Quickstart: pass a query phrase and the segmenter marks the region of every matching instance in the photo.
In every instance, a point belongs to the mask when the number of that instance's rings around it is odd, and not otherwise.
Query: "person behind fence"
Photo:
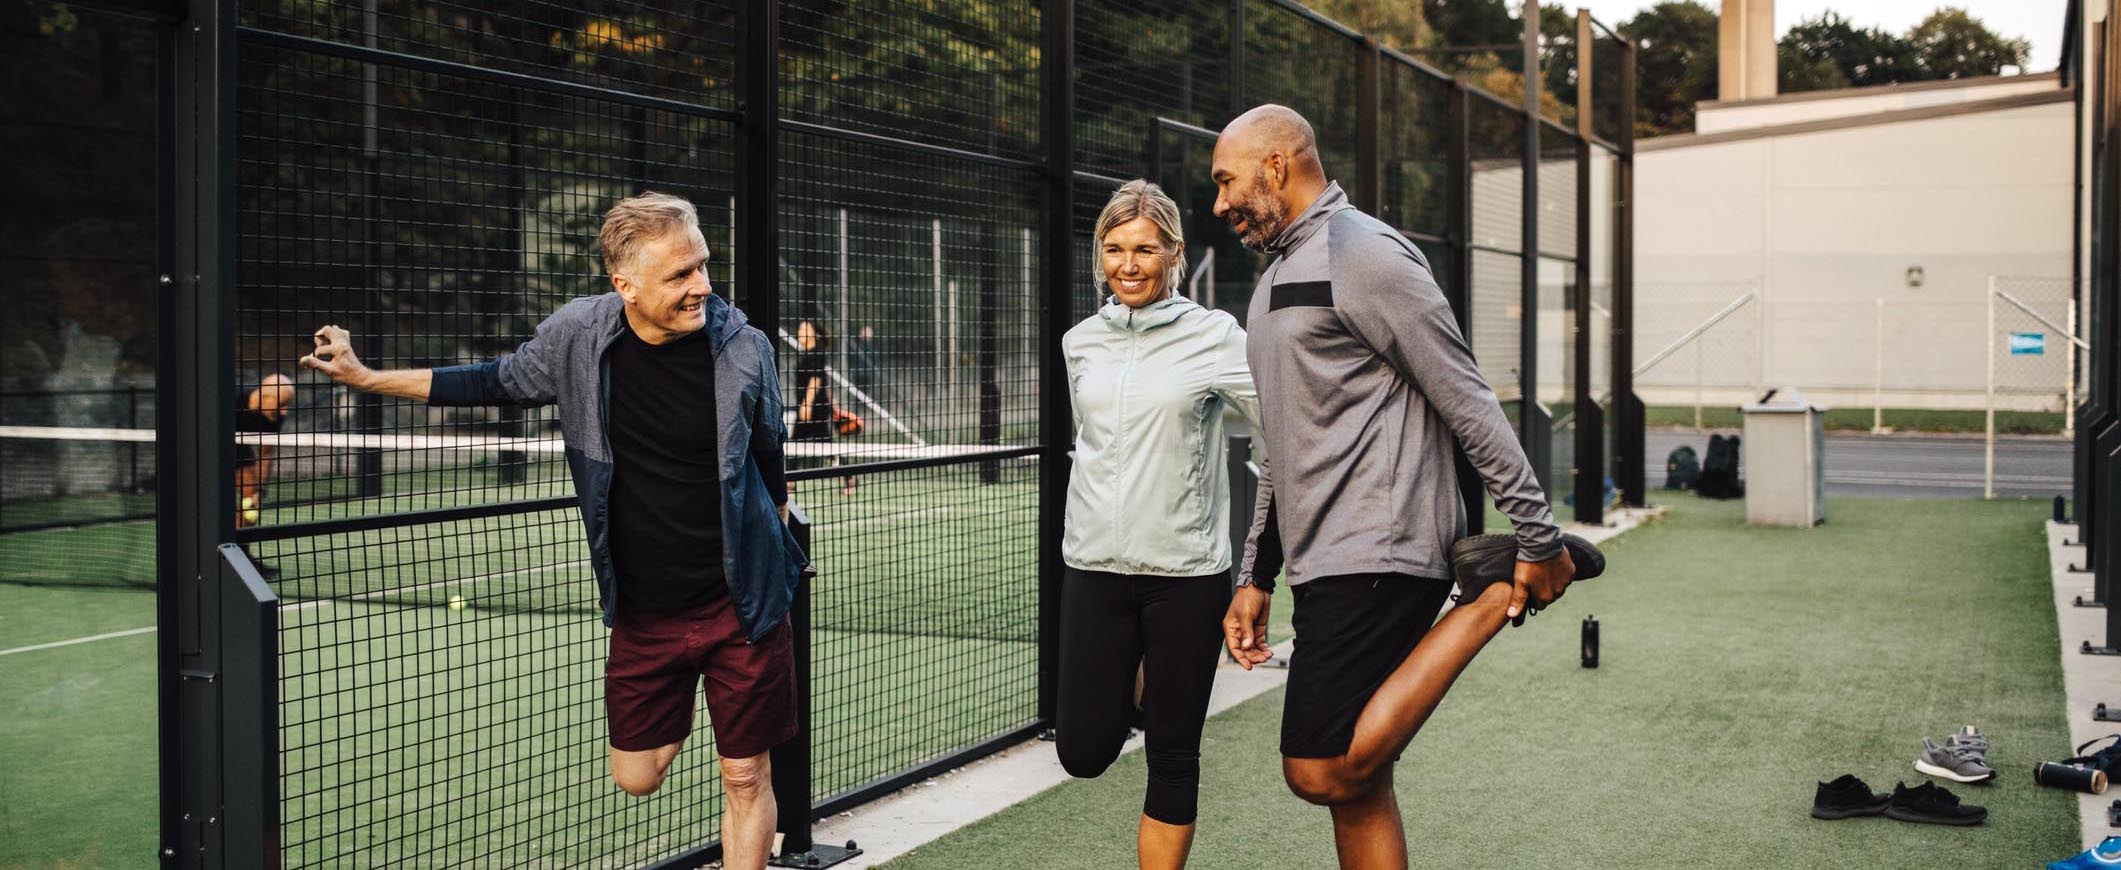
[[[859,329],[849,348],[851,378],[856,388],[867,394],[872,402],[881,400],[878,394],[880,370],[879,354],[873,328],[864,324]]]
[[[1095,223],[1093,253],[1100,265],[1099,284],[1112,295],[1098,312],[1067,331],[1062,340],[1076,432],[1066,503],[1062,557],[1065,564],[1055,734],[1063,768],[1077,777],[1097,777],[1113,762],[1128,737],[1140,673],[1140,722],[1146,735],[1147,789],[1137,832],[1138,861],[1143,868],[1183,867],[1193,839],[1200,771],[1200,742],[1217,659],[1218,624],[1229,598],[1231,557],[1224,411],[1257,419],[1257,399],[1246,360],[1246,335],[1229,313],[1203,308],[1174,292],[1185,276],[1184,244],[1178,207],[1158,186],[1138,179],[1124,185],[1110,199]]]
[[[840,413],[835,401],[826,345],[829,336],[813,318],[805,317],[797,322],[796,339],[798,350],[795,372],[794,395],[797,399],[796,416],[789,441],[813,445],[828,445],[833,442]],[[830,467],[838,464],[838,457],[820,455],[794,458],[792,465],[797,469]],[[857,477],[843,477],[842,496],[852,497],[856,491]]]
[[[273,445],[248,443],[241,436],[253,434],[266,435],[279,433],[296,398],[294,382],[286,375],[275,373],[263,377],[256,388],[247,391],[235,413],[234,429],[239,435],[235,450],[235,477],[238,507],[234,528],[243,529],[258,525],[261,518],[266,490],[275,456]],[[279,579],[280,571],[268,563],[253,559],[255,568],[268,580]]]
[[[1269,449],[1224,631],[1227,647],[1248,668],[1271,658],[1266,632],[1270,590],[1282,568],[1292,589],[1294,644],[1280,739],[1285,781],[1295,795],[1330,809],[1340,865],[1347,868],[1405,868],[1406,843],[1392,780],[1395,761],[1465,666],[1510,619],[1558,599],[1575,572],[1541,487],[1421,253],[1393,228],[1357,210],[1324,174],[1311,125],[1293,110],[1269,104],[1246,112],[1223,128],[1210,167],[1219,192],[1214,208],[1250,246],[1273,257],[1257,282],[1249,313],[1249,361],[1259,387],[1263,428]],[[1517,532],[1515,580],[1466,590],[1456,608],[1436,619],[1452,588],[1449,548],[1466,528],[1452,450],[1454,439]]]
[[[598,240],[613,292],[574,299],[537,325],[534,337],[495,361],[433,369],[374,371],[359,362],[346,329],[326,325],[302,364],[357,389],[447,406],[558,405],[568,462],[578,496],[604,623],[611,628],[604,692],[610,735],[609,765],[615,784],[635,797],[656,793],[693,728],[694,694],[703,683],[726,798],[721,835],[725,867],[757,870],[768,858],[776,817],[768,750],[796,736],[799,724],[789,607],[805,558],[785,524],[784,421],[773,346],[739,309],[714,293],[705,271],[709,254],[692,203],[673,195],[647,193],[621,200],[607,212]]]

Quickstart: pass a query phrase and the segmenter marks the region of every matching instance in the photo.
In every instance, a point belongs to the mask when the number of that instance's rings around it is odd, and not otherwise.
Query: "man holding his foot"
[[[1339,859],[1343,868],[1405,868],[1408,856],[1392,781],[1392,765],[1460,672],[1508,620],[1558,599],[1576,572],[1531,466],[1484,379],[1422,254],[1391,227],[1353,208],[1322,170],[1311,125],[1289,108],[1265,104],[1228,123],[1216,145],[1212,170],[1220,193],[1214,207],[1249,246],[1275,256],[1258,283],[1251,303],[1249,360],[1261,397],[1263,434],[1272,456],[1263,464],[1255,513],[1224,628],[1229,649],[1248,668],[1271,657],[1265,636],[1270,588],[1284,564],[1294,597],[1297,652],[1291,661],[1281,739],[1285,778],[1294,794],[1331,810]],[[1453,457],[1454,438],[1516,529],[1515,580],[1465,589],[1459,607],[1436,619],[1452,588],[1450,548],[1466,528]]]

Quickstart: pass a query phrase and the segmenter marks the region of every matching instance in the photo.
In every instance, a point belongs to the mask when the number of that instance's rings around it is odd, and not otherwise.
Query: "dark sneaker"
[[[1908,822],[1951,825],[1978,825],[1986,819],[1987,811],[1984,807],[1961,803],[1957,796],[1931,782],[1924,782],[1915,788],[1909,788],[1903,783],[1898,784],[1884,811],[1887,817]]]
[[[1518,550],[1515,536],[1507,534],[1486,534],[1465,537],[1451,545],[1450,556],[1454,576],[1460,591],[1456,601],[1473,601],[1492,583],[1513,583]],[[1592,579],[1603,573],[1606,559],[1596,546],[1577,535],[1563,533],[1561,540],[1575,567],[1574,582]]]
[[[1866,783],[1851,775],[1845,774],[1830,782],[1819,783],[1811,813],[1814,818],[1836,820],[1864,816],[1874,816],[1882,814],[1891,799],[1885,795],[1872,793]]]
[[[1944,747],[1936,745],[1927,736],[1923,740],[1923,751],[1914,762],[1915,769],[1925,774],[1963,783],[1979,783],[1995,779],[1996,773],[1971,745],[1947,743]]]

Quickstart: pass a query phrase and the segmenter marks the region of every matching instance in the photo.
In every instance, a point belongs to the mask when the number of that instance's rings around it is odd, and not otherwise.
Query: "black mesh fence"
[[[806,518],[815,576],[806,583],[810,799],[845,807],[1042,725],[1053,613],[1041,610],[1059,555],[1041,551],[1042,510],[1067,458],[1041,437],[1067,409],[1040,389],[1054,336],[1101,304],[1089,242],[1094,218],[1119,183],[1155,179],[1181,204],[1194,299],[1243,317],[1263,264],[1212,212],[1215,132],[1238,110],[1279,101],[1310,118],[1328,174],[1424,250],[1440,282],[1469,301],[1474,353],[1500,395],[1581,391],[1568,352],[1577,227],[1575,136],[1549,128],[1542,155],[1525,155],[1527,112],[1281,0],[1193,0],[1153,6],[1098,0],[1074,2],[1072,154],[1053,154],[1041,134],[1047,55],[1039,0],[816,0],[483,5],[403,0],[331,3],[242,1],[232,61],[234,314],[232,406],[291,381],[287,415],[274,432],[242,432],[222,483],[239,492],[236,534],[277,592],[278,850],[285,866],[639,865],[712,856],[723,794],[704,714],[663,791],[646,801],[622,795],[606,768],[601,669],[608,642],[555,409],[433,407],[354,392],[296,367],[319,326],[343,326],[370,367],[419,369],[509,354],[564,303],[610,290],[595,238],[606,208],[645,189],[683,196],[697,207],[715,289],[752,315],[779,353],[794,498]],[[8,474],[2,548],[22,523],[143,520],[156,475],[134,445],[23,446],[60,484]],[[1046,171],[1073,164],[1067,269],[1049,260]],[[154,403],[112,396],[66,398],[130,431],[155,427]],[[1525,177],[1538,173],[1538,303],[1526,309]],[[0,407],[9,425],[44,425],[46,399]],[[737,218],[762,207],[775,221],[769,248]],[[1522,372],[1526,317],[1540,336],[1539,372]],[[748,28],[771,11],[778,44],[747,45]],[[763,166],[778,177],[772,198],[749,186]]]

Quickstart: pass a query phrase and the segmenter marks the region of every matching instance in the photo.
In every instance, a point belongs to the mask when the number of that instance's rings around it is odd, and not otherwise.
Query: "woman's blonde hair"
[[[1178,206],[1157,184],[1143,179],[1136,179],[1121,186],[1108,201],[1095,222],[1093,234],[1093,263],[1100,256],[1105,237],[1113,228],[1141,217],[1149,218],[1157,227],[1165,242],[1171,246],[1174,262],[1166,273],[1165,286],[1175,295],[1183,284],[1187,270],[1181,216]],[[1094,270],[1093,284],[1100,289],[1106,289],[1102,268]]]

